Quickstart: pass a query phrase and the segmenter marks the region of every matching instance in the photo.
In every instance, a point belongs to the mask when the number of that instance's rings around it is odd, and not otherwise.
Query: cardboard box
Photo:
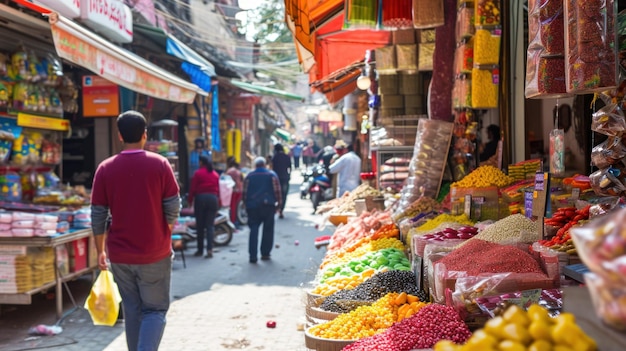
[[[88,238],[82,238],[68,243],[68,247],[70,260],[70,272],[76,272],[86,268],[87,264]]]
[[[413,29],[399,29],[401,30],[392,31],[392,44],[415,44],[417,41],[417,34],[420,32]]]
[[[396,50],[397,70],[400,71],[409,71],[416,72],[418,68],[418,46],[415,44],[400,44],[395,46]]]

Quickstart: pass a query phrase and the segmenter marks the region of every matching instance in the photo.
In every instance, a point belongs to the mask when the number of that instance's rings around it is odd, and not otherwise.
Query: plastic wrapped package
[[[454,81],[453,100],[453,108],[467,108],[471,107],[471,79],[466,76],[461,76]]]
[[[416,28],[434,28],[443,25],[445,21],[443,0],[413,0],[413,26]]]
[[[378,0],[346,0],[346,4],[345,6],[346,10],[344,27],[353,29],[358,28],[367,28],[374,29],[377,27],[378,11]]]
[[[535,48],[539,47],[543,51],[542,56],[562,56],[565,52],[564,15],[563,2],[558,0],[529,0],[529,7],[528,23],[529,31],[529,47]]]
[[[481,26],[500,25],[500,0],[475,0],[475,15],[474,17],[476,26]]]
[[[565,0],[565,29],[566,39],[565,43],[566,61],[566,83],[568,92],[580,94],[606,90],[617,86],[617,71],[615,41],[616,1],[611,0],[581,1]]]
[[[474,68],[472,71],[471,98],[472,104],[472,108],[478,109],[483,108],[498,108],[499,74],[499,67],[494,67],[491,69],[484,69]]]
[[[621,136],[626,130],[626,123],[623,111],[617,104],[610,104],[593,113],[592,118],[591,129],[598,133],[610,136]]]
[[[621,171],[616,168],[610,167],[605,169],[601,169],[593,173],[589,176],[590,180],[591,186],[596,194],[602,196],[619,196],[623,194],[626,188],[622,182],[617,178],[621,175]]]
[[[485,273],[477,276],[465,277],[459,277],[456,281],[454,290],[451,295],[451,300],[448,304],[455,308],[461,315],[480,313],[481,311],[476,302],[478,298],[491,295],[498,293],[497,288],[500,282],[506,278],[510,273]]]
[[[565,59],[562,57],[541,57],[542,51],[528,49],[527,56],[527,62],[526,79],[525,94],[526,98],[558,98],[570,96],[571,94],[567,93],[565,81]]]
[[[456,31],[456,41],[459,42],[463,39],[473,36],[475,32],[474,19],[474,11],[473,4],[464,3],[459,6],[457,14]]]
[[[597,145],[592,149],[591,158],[591,163],[592,165],[601,169],[607,168],[620,162],[626,155],[626,146],[622,142],[622,138],[613,136],[608,138],[605,141]]]
[[[474,37],[474,57],[473,62],[474,66],[493,65],[497,65],[499,62],[500,53],[501,31],[500,27],[492,30],[480,29],[476,30],[476,33]]]
[[[551,173],[558,176],[562,175],[565,171],[565,162],[564,158],[565,150],[565,139],[564,141],[565,134],[563,129],[555,129],[550,132],[549,138],[550,140],[549,151],[549,155],[550,159],[549,168]]]
[[[413,28],[413,21],[412,6],[413,0],[396,0],[392,1],[382,1],[382,16],[383,26],[388,29],[396,29]],[[377,58],[377,65],[378,63],[378,56]]]
[[[470,73],[473,67],[474,59],[474,52],[473,45],[474,41],[470,38],[471,39],[464,39],[458,43],[455,53],[454,75],[456,76],[462,73]]]
[[[609,281],[598,275],[592,273],[588,273],[584,275],[585,282],[589,290],[594,308],[597,315],[604,323],[617,330],[626,331],[626,288],[623,283],[619,284]]]
[[[433,56],[435,49],[435,43],[421,43],[418,47],[418,71],[433,71]]]
[[[395,46],[391,45],[376,49],[376,69],[379,74],[395,74],[397,66],[396,55],[396,51]]]

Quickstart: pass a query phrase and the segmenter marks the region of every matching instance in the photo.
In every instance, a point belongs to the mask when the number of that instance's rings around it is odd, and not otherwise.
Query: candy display
[[[474,38],[474,43],[473,62],[474,66],[495,65],[499,64],[501,34],[501,29],[497,28],[492,30],[481,29],[477,29]]]
[[[465,4],[460,5],[457,13],[456,32],[456,41],[459,42],[465,38],[471,37],[475,33],[474,18],[474,8],[467,3],[463,3]]]
[[[529,3],[529,15],[528,19],[529,23],[529,50],[538,50],[542,51],[542,56],[563,56],[565,52],[564,25],[564,16],[563,1],[553,0],[531,0]]]
[[[472,108],[498,108],[498,97],[499,81],[500,79],[498,66],[491,69],[485,69],[473,68],[472,73],[472,87],[471,94]]]
[[[568,0],[565,2],[566,66],[566,83],[568,92],[580,94],[603,90],[617,86],[616,57],[614,44],[615,40],[616,2],[612,0],[602,0],[590,2],[584,2]]]
[[[496,25],[500,24],[501,17],[500,6],[500,0],[475,0],[475,13],[474,22],[476,26],[483,26]]]
[[[525,93],[526,98],[557,98],[569,96],[566,89],[565,74],[565,59],[562,57],[542,57],[543,51],[537,50],[530,50],[530,47],[527,54],[526,84]]]
[[[473,67],[474,61],[474,48],[473,46],[474,40],[470,38],[471,39],[465,39],[460,42],[459,43],[455,51],[455,67],[454,72],[455,76],[464,73],[470,73]]]

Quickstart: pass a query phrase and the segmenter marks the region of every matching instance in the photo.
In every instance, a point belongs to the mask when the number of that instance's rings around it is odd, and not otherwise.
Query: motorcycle
[[[309,196],[313,205],[314,212],[321,202],[330,200],[334,197],[332,185],[330,179],[326,174],[325,168],[323,164],[316,164],[310,169],[312,170],[306,172],[305,177],[306,181],[302,184],[300,189],[302,197],[304,194]],[[306,173],[311,173],[307,178],[306,174]]]

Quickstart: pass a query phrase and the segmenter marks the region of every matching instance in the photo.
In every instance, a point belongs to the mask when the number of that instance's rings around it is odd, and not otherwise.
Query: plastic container
[[[464,3],[459,6],[457,13],[456,32],[456,41],[459,42],[465,38],[471,37],[475,33],[474,18],[474,11],[473,4]]]
[[[474,41],[471,39],[465,39],[460,42],[455,50],[455,56],[454,63],[455,67],[454,71],[455,77],[463,73],[471,73],[474,63],[474,49],[473,45]]]
[[[475,9],[474,22],[476,26],[492,26],[499,25],[501,20],[500,1],[498,0],[475,0]]]
[[[498,67],[495,66],[490,69],[473,68],[472,73],[472,85],[471,94],[472,108],[498,108],[498,98],[499,82],[500,76]]]
[[[588,273],[584,275],[585,282],[589,290],[594,308],[597,315],[605,324],[615,329],[622,331],[626,331],[626,286],[609,281],[593,273]]]
[[[499,64],[500,53],[501,33],[502,32],[500,28],[495,28],[490,30],[482,29],[477,29],[474,38],[473,63],[474,67],[479,67]]]

